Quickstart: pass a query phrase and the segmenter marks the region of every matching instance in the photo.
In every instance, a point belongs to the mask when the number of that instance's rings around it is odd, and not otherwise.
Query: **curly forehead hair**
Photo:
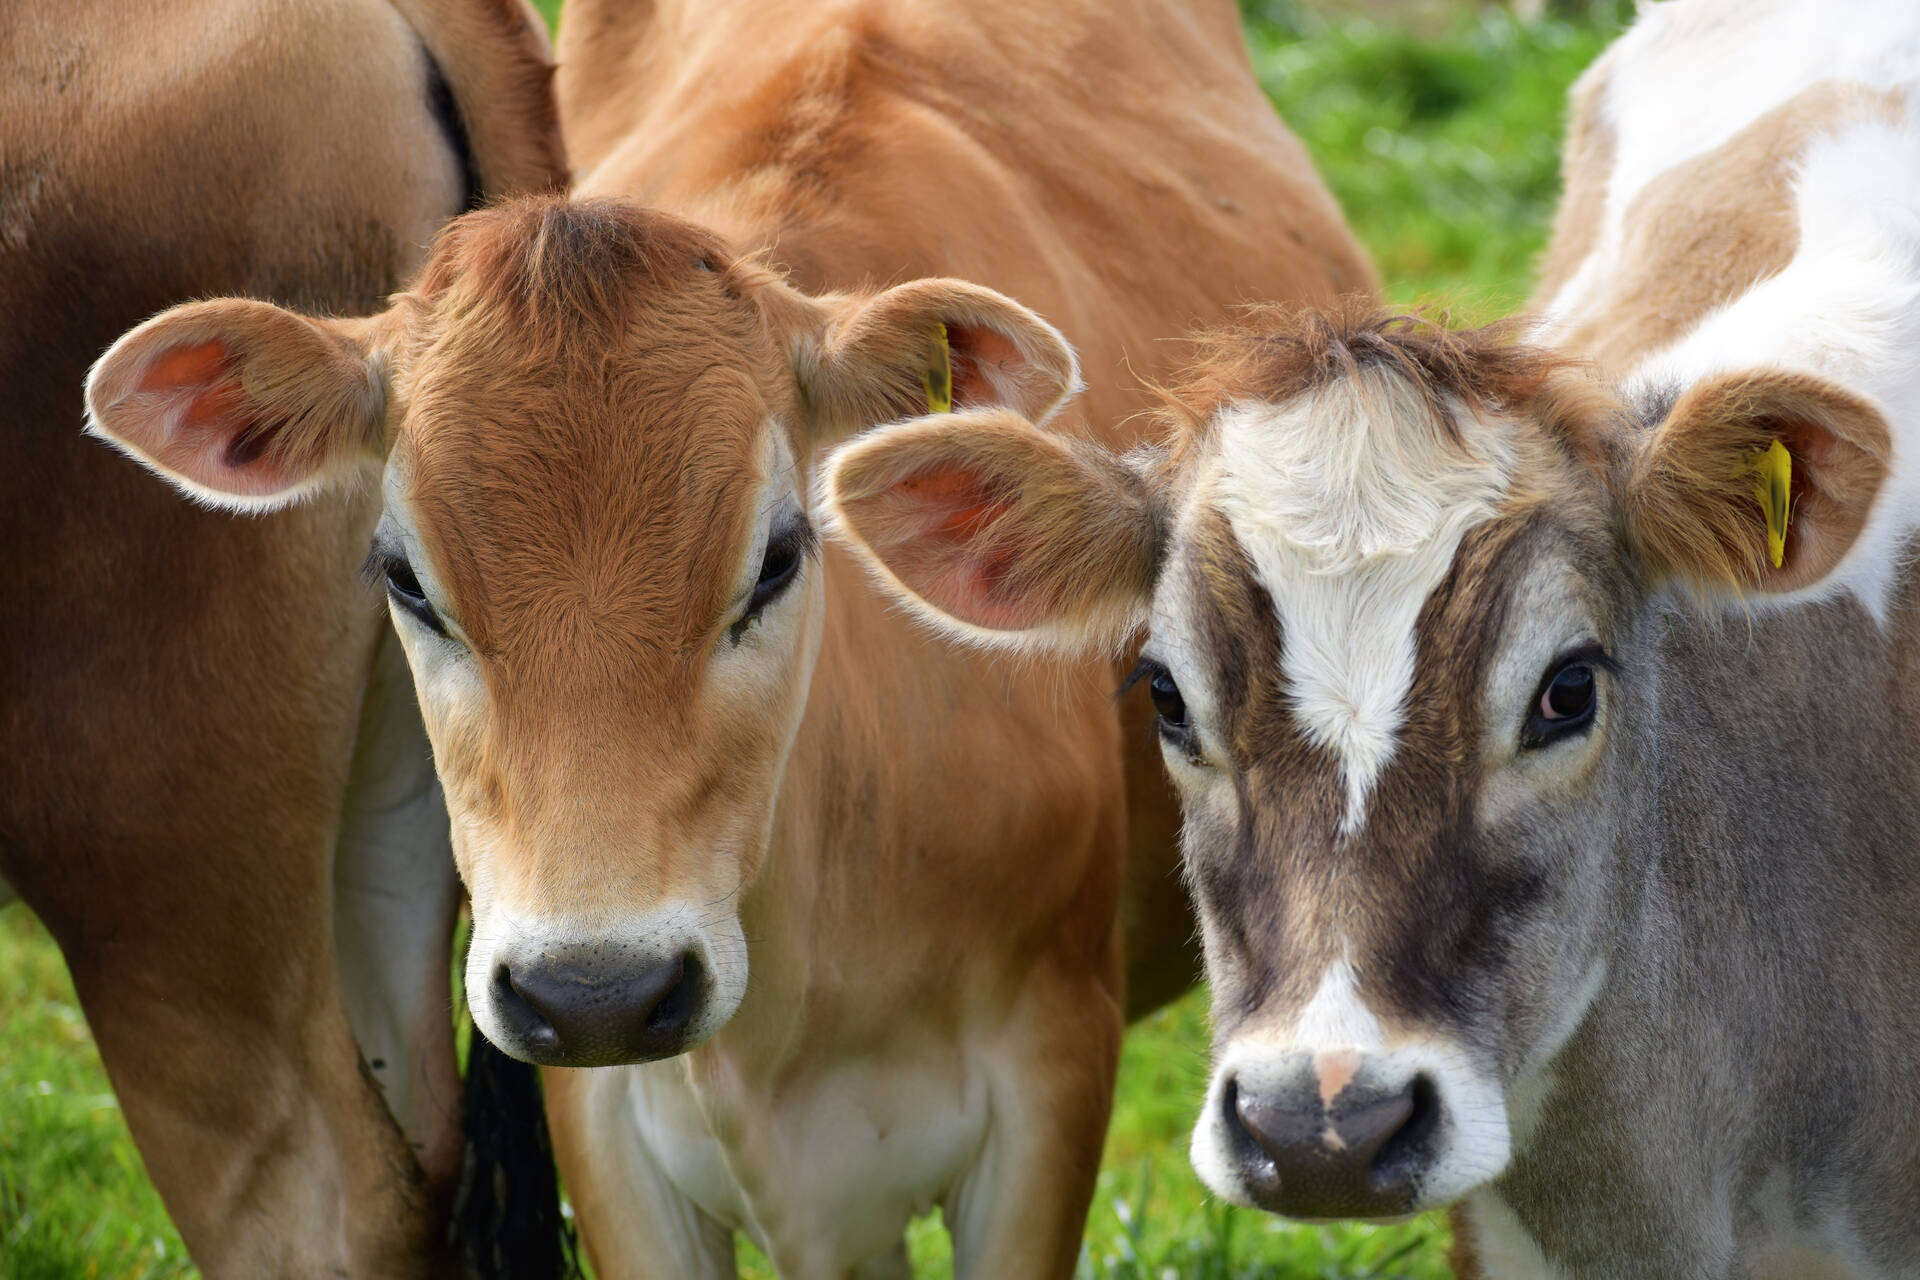
[[[1349,298],[1327,310],[1275,303],[1248,308],[1237,322],[1192,337],[1193,356],[1184,375],[1159,390],[1175,439],[1207,433],[1209,419],[1233,403],[1280,403],[1342,383],[1362,387],[1370,374],[1400,380],[1415,392],[1436,430],[1457,443],[1456,411],[1542,418],[1550,428],[1611,401],[1584,373],[1586,366],[1580,359],[1518,341],[1523,321],[1508,320],[1477,328],[1448,328],[1447,316],[1383,310],[1371,299]]]

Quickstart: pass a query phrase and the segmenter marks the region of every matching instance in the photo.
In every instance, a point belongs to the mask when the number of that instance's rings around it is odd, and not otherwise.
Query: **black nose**
[[[519,961],[503,960],[494,966],[490,992],[493,1008],[509,1042],[499,1046],[508,1053],[539,1064],[585,1067],[655,1060],[684,1051],[692,1022],[702,1003],[707,983],[698,957],[688,951],[663,962],[612,965],[542,956]]]
[[[1236,1080],[1224,1090],[1225,1117],[1246,1181],[1262,1207],[1290,1217],[1316,1219],[1393,1217],[1412,1211],[1419,1177],[1432,1161],[1431,1140],[1442,1116],[1437,1090],[1426,1076],[1417,1076],[1399,1089],[1347,1089],[1326,1106],[1313,1088],[1264,1094],[1242,1091]]]

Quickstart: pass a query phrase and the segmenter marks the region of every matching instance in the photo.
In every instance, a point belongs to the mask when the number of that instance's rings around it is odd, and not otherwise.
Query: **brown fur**
[[[1542,258],[1539,281],[1534,292],[1535,307],[1544,307],[1573,276],[1584,259],[1595,249],[1602,230],[1609,181],[1614,161],[1616,140],[1612,126],[1603,113],[1610,79],[1605,54],[1573,85],[1568,97],[1566,134],[1562,149],[1563,194],[1555,216],[1550,240]]]
[[[1721,146],[1661,174],[1636,194],[1623,217],[1623,239],[1615,266],[1588,296],[1575,300],[1573,324],[1555,335],[1555,344],[1591,358],[1610,375],[1624,375],[1639,358],[1680,338],[1705,316],[1786,267],[1800,245],[1794,191],[1795,164],[1811,141],[1850,121],[1899,117],[1905,95],[1871,90],[1852,83],[1829,81],[1812,87],[1753,121]],[[1588,191],[1603,187],[1612,163],[1611,147],[1573,147],[1573,139],[1606,136],[1595,95],[1576,99],[1577,116],[1566,155],[1568,199],[1557,222],[1547,268],[1534,302],[1544,309],[1587,252],[1597,247],[1597,225]]]
[[[0,810],[0,872],[59,940],[121,1106],[153,1179],[205,1275],[419,1275],[441,1255],[439,1207],[459,1153],[450,1115],[412,1151],[363,1073],[333,974],[331,858],[367,670],[381,624],[355,574],[374,511],[363,493],[252,521],[199,511],[80,434],[81,384],[88,365],[120,331],[181,298],[233,292],[342,312],[372,309],[408,275],[437,224],[460,207],[459,163],[426,103],[424,57],[407,22],[388,5],[347,0],[326,7],[187,2],[139,6],[25,2],[0,8],[0,368],[8,387],[0,533],[10,551],[0,575],[0,752],[10,763]],[[557,141],[511,103],[460,97],[489,193],[556,182]],[[520,74],[463,46],[447,50],[449,78]],[[431,38],[459,3],[422,7],[416,28]],[[450,1029],[436,1076],[453,1093]]]
[[[1678,579],[1707,594],[1754,589],[1789,591],[1824,579],[1855,540],[1889,468],[1892,444],[1886,421],[1873,406],[1834,385],[1808,375],[1756,372],[1715,378],[1690,388],[1651,436],[1633,454],[1617,484],[1626,507],[1627,525],[1643,563],[1657,577]],[[1783,565],[1776,571],[1768,560],[1765,517],[1754,496],[1749,462],[1778,438],[1793,457],[1792,501]]]

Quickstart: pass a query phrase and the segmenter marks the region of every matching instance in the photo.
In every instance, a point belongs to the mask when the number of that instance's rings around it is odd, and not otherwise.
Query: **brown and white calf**
[[[1676,285],[1662,302],[1693,317],[1604,387],[1566,353],[1359,314],[1270,313],[1208,342],[1173,393],[1168,447],[1127,459],[1044,436],[1005,413],[901,424],[851,443],[830,464],[835,523],[921,615],[994,645],[1104,649],[1144,624],[1142,674],[1159,706],[1166,763],[1185,800],[1185,850],[1214,984],[1217,1061],[1192,1148],[1196,1167],[1221,1196],[1301,1218],[1387,1218],[1458,1201],[1480,1265],[1490,1277],[1896,1277],[1920,1270],[1920,846],[1920,756],[1908,727],[1920,709],[1920,579],[1911,563],[1920,462],[1920,119],[1896,105],[1834,116],[1745,184],[1787,190],[1786,209],[1758,200],[1704,303]],[[1827,49],[1917,50],[1920,21],[1891,7],[1850,28],[1808,8],[1765,14],[1742,7],[1740,65],[1773,59],[1745,88],[1794,97],[1779,68]],[[1632,82],[1626,54],[1651,59],[1670,95],[1702,81],[1666,44],[1644,53],[1635,33],[1611,66],[1615,87]],[[1681,5],[1646,11],[1662,39],[1722,41],[1733,28]],[[1627,195],[1626,235],[1604,230],[1595,250],[1659,241]],[[1763,231],[1789,249],[1743,273],[1736,249]],[[1589,277],[1603,291],[1639,269],[1631,251]],[[1613,335],[1605,320],[1572,309],[1551,322]],[[1632,117],[1640,97],[1603,98]]]
[[[88,385],[94,429],[208,502],[255,511],[379,475],[386,509],[372,543],[421,697],[475,919],[466,990],[485,1034],[516,1055],[546,1064],[556,1149],[600,1275],[732,1276],[734,1231],[748,1232],[788,1277],[896,1274],[908,1217],[942,1204],[962,1275],[1068,1275],[1101,1148],[1123,1016],[1122,928],[1165,994],[1188,985],[1186,905],[1172,874],[1177,813],[1156,761],[1126,750],[1108,659],[1018,668],[933,644],[812,528],[815,453],[850,433],[945,402],[1044,420],[1089,380],[1061,421],[1122,445],[1144,400],[1129,371],[1164,372],[1164,339],[1254,293],[1321,298],[1371,284],[1371,273],[1305,158],[1254,84],[1232,4],[721,5],[639,8],[577,0],[561,37],[566,120],[579,134],[580,199],[508,203],[454,223],[413,288],[372,321],[322,321],[240,299],[180,307],[129,333]],[[951,272],[1015,291],[1081,338],[1083,364],[1035,313]]]
[[[544,35],[533,17],[503,0],[334,0],[294,3],[194,0],[139,5],[12,0],[0,7],[0,685],[0,903],[9,885],[58,940],[126,1121],[196,1264],[207,1276],[418,1275],[444,1264],[444,1211],[459,1165],[458,1077],[447,1010],[446,953],[459,887],[448,871],[445,820],[402,658],[357,570],[378,511],[369,494],[348,494],[244,524],[181,502],[80,433],[85,370],[130,325],[183,299],[238,292],[346,315],[375,309],[417,269],[438,226],[481,199],[550,187],[564,179]]]

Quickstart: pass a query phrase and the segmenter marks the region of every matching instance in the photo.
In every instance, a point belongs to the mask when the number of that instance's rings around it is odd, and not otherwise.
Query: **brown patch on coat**
[[[1638,192],[1624,214],[1619,252],[1599,290],[1579,303],[1576,322],[1555,337],[1557,347],[1587,356],[1612,375],[1624,374],[1643,356],[1684,336],[1708,313],[1732,301],[1790,264],[1800,244],[1796,199],[1797,164],[1813,140],[1854,122],[1897,118],[1904,108],[1905,95],[1829,80],[1813,86],[1752,122],[1722,145],[1660,174]],[[1578,183],[1569,176],[1569,194],[1589,187],[1584,173]]]
[[[1582,263],[1597,247],[1603,224],[1617,141],[1613,125],[1605,113],[1605,100],[1610,84],[1610,60],[1604,55],[1570,89],[1567,134],[1563,148],[1561,169],[1564,189],[1540,271],[1530,310],[1542,310],[1575,274]]]

